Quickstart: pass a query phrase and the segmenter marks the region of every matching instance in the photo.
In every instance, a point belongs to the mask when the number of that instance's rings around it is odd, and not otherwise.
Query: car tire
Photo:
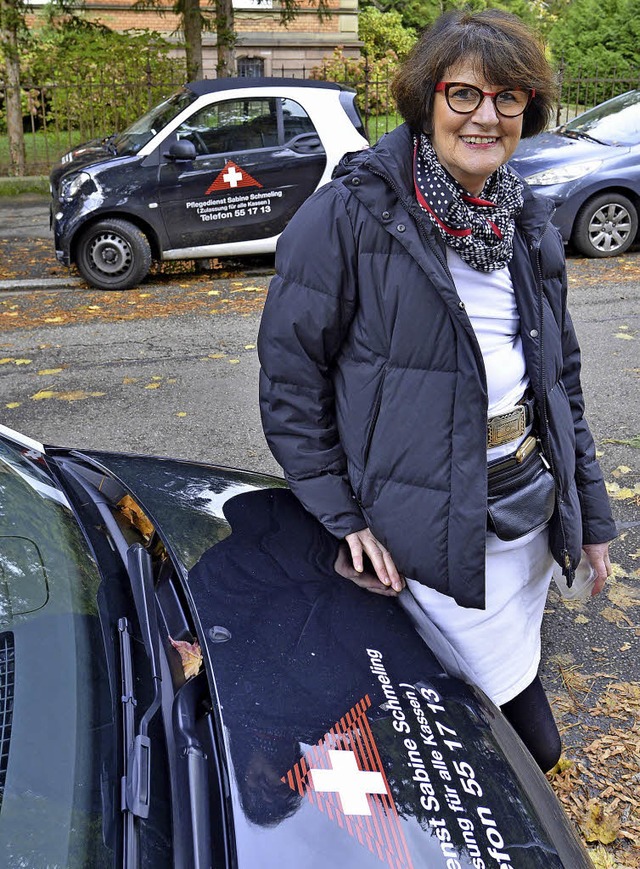
[[[151,266],[152,258],[149,241],[142,231],[135,225],[125,220],[112,219],[97,222],[84,231],[78,242],[76,250],[76,264],[81,275],[91,285],[104,290],[124,290],[136,286],[148,273]]]
[[[638,214],[636,208],[628,198],[620,194],[611,192],[600,194],[587,202],[578,213],[573,234],[573,241],[576,248],[585,256],[599,258],[619,255],[627,251],[634,241],[638,228]]]

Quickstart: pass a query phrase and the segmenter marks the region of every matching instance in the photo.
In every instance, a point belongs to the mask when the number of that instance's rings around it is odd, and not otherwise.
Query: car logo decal
[[[205,192],[206,196],[213,192],[246,187],[256,187],[260,188],[263,186],[247,172],[240,167],[235,162],[229,160]]]
[[[412,869],[412,862],[396,808],[366,713],[372,704],[367,694],[329,730],[281,780],[293,790],[305,798],[380,859],[394,869]]]

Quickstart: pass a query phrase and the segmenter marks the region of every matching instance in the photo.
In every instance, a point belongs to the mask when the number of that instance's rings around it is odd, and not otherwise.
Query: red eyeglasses
[[[447,105],[452,111],[462,114],[469,114],[478,109],[486,97],[491,98],[497,113],[505,117],[517,117],[523,114],[536,93],[535,89],[515,88],[507,88],[494,92],[486,92],[475,86],[461,82],[446,82],[442,81],[435,86],[435,92],[444,92]]]

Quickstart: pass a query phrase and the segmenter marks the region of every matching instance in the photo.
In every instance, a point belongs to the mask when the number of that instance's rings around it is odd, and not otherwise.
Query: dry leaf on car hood
[[[154,532],[154,527],[153,525],[135,501],[126,493],[120,500],[116,506],[120,511],[128,520],[142,535],[146,540],[150,540]]]
[[[179,653],[185,677],[187,679],[198,674],[200,670],[203,660],[201,650],[198,641],[191,643],[184,641],[175,641],[169,635],[169,639],[172,645]]]

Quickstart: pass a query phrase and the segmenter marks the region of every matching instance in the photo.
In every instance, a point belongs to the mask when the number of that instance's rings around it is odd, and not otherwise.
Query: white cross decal
[[[382,774],[378,772],[359,770],[354,752],[347,750],[329,750],[328,754],[332,769],[313,769],[309,770],[314,790],[318,792],[329,792],[338,793],[344,815],[370,815],[371,811],[367,799],[367,794],[386,794],[387,790]]]
[[[230,187],[234,188],[238,186],[238,182],[243,179],[243,174],[237,170],[236,166],[230,166],[228,170],[222,177],[223,181],[227,182]]]

